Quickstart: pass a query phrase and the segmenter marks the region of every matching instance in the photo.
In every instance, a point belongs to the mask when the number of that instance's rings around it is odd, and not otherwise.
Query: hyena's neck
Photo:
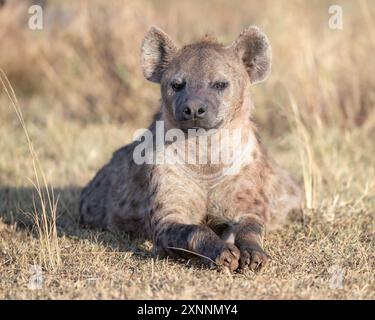
[[[234,174],[242,168],[243,166],[253,162],[262,149],[258,140],[255,126],[251,119],[250,113],[251,109],[251,102],[247,99],[242,101],[243,105],[239,107],[234,117],[229,121],[224,124],[221,128],[204,132],[197,131],[198,134],[194,135],[185,134],[185,138],[181,141],[171,143],[165,146],[174,152],[168,154],[177,153],[179,154],[177,167],[180,173],[182,168],[193,177],[202,178],[208,180],[216,180]],[[164,121],[165,133],[170,129],[175,129],[171,120],[161,114],[159,120]]]

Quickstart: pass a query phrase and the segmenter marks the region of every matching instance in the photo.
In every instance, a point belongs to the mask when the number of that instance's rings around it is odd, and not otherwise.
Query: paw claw
[[[271,258],[269,255],[260,248],[252,247],[247,247],[239,249],[241,253],[240,262],[240,268],[243,269],[247,267],[249,267],[252,271],[257,272],[259,271],[267,265],[267,263]]]
[[[226,267],[230,269],[230,271],[233,271],[237,269],[239,265],[239,262],[240,252],[237,247],[231,244],[226,244],[222,249],[218,255],[215,260],[216,265],[219,267]]]

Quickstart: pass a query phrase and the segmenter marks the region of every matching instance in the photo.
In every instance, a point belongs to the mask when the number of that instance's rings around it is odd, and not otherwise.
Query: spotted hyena
[[[141,50],[141,63],[144,75],[148,80],[161,84],[161,107],[149,128],[151,140],[139,139],[115,152],[112,158],[82,191],[80,206],[81,220],[83,224],[131,233],[137,233],[152,239],[154,253],[160,256],[189,257],[200,257],[202,263],[209,261],[220,267],[228,267],[232,270],[248,268],[258,270],[265,265],[270,256],[263,250],[263,240],[265,232],[283,224],[290,212],[300,212],[302,203],[302,192],[293,179],[270,158],[258,137],[251,116],[252,104],[249,95],[249,86],[266,79],[271,70],[271,47],[267,38],[257,27],[252,26],[244,30],[231,45],[225,46],[206,36],[200,41],[180,48],[160,29],[152,27],[144,39]],[[157,146],[172,148],[174,156],[183,149],[182,155],[189,154],[192,146],[199,152],[208,151],[207,161],[193,163],[180,161],[175,163],[157,162],[158,151]],[[241,130],[240,138],[231,142],[222,142],[215,150],[220,154],[229,145],[236,145],[232,162],[212,161],[212,147],[224,133],[233,130]],[[162,126],[164,139],[172,129],[180,130],[179,139],[166,139],[158,144],[157,126]],[[140,163],[135,159],[140,149],[152,150],[152,161]],[[209,139],[205,144],[200,142],[202,137]],[[236,162],[235,170],[227,170]]]

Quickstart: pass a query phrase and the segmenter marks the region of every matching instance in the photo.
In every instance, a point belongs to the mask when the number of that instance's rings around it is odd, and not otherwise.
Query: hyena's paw
[[[216,257],[213,259],[217,267],[221,268],[225,267],[229,269],[231,271],[233,271],[237,269],[239,265],[240,252],[238,248],[235,245],[231,244],[225,243],[220,250],[218,250]]]
[[[257,246],[253,246],[249,245],[250,246],[245,246],[240,248],[240,254],[239,265],[240,269],[250,268],[252,271],[257,272],[261,270],[261,269],[265,267],[271,258],[261,247]]]

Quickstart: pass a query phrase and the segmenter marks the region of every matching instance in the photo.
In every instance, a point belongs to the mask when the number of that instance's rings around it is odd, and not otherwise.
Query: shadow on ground
[[[81,187],[69,186],[68,187],[58,188],[53,188],[55,199],[58,199],[57,220],[57,229],[59,237],[67,237],[72,239],[94,241],[105,246],[110,250],[122,252],[133,252],[138,257],[150,257],[151,253],[142,247],[146,239],[135,237],[122,233],[114,233],[107,231],[96,229],[90,229],[83,227],[79,224],[79,214],[78,207]],[[33,203],[35,203],[38,212],[41,212],[41,203],[37,192],[34,188],[22,187],[8,187],[0,186],[0,219],[5,224],[14,226],[18,230],[29,231],[32,235],[36,235],[34,219],[32,215],[35,211]],[[45,190],[41,191],[45,194]]]

